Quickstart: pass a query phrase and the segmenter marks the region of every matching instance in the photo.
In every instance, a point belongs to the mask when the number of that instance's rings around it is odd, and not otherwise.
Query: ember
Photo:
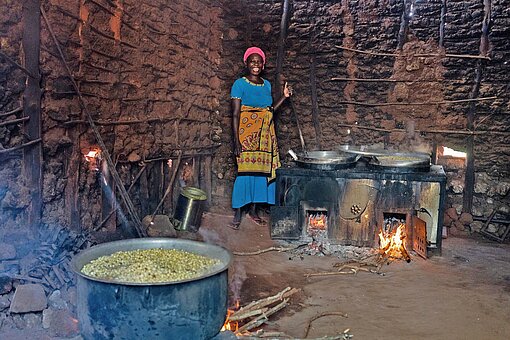
[[[405,224],[400,224],[396,230],[392,231],[391,230],[387,231],[381,229],[379,234],[380,246],[380,250],[381,254],[385,257],[398,258],[403,258],[409,263],[411,259],[407,250],[405,241],[406,237],[406,228]]]

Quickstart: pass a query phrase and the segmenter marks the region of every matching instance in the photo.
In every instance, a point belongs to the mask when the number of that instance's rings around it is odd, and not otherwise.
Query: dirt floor
[[[341,312],[348,314],[346,318],[336,315],[322,317],[312,323],[308,338],[336,335],[349,328],[355,339],[510,339],[510,244],[500,244],[479,238],[450,238],[443,240],[443,254],[426,260],[414,255],[410,264],[403,261],[394,262],[383,268],[385,276],[363,272],[352,275],[317,277],[304,277],[308,273],[334,271],[333,264],[341,261],[336,256],[318,256],[306,255],[299,257],[273,251],[253,256],[234,256],[234,261],[229,271],[232,301],[240,297],[241,306],[258,299],[275,294],[288,286],[301,289],[301,293],[291,296],[291,305],[270,318],[270,323],[264,329],[283,332],[297,338],[303,338],[310,319],[323,312]],[[208,213],[204,217],[200,233],[202,240],[220,245],[237,252],[247,252],[281,245],[270,239],[268,227],[261,227],[244,218],[240,230],[236,231],[226,227],[232,217]]]

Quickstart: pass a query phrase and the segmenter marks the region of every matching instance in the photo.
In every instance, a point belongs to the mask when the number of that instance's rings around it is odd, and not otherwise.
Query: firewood
[[[355,274],[351,271],[352,272],[342,272],[336,271],[334,272],[326,272],[314,273],[304,274],[304,276],[308,278],[308,277],[321,276],[331,276],[340,275],[351,274]]]
[[[269,308],[267,307],[263,307],[265,308],[262,308],[250,311],[246,311],[242,313],[236,313],[231,315],[228,319],[230,321],[241,321],[248,318],[263,314],[267,312]]]
[[[250,252],[233,252],[234,255],[241,256],[249,256],[262,254],[267,252],[274,251],[282,252],[296,249],[299,245],[298,246],[286,247],[271,247],[264,249],[256,251]]]
[[[281,303],[270,309],[265,313],[261,315],[257,318],[249,322],[238,329],[237,333],[241,333],[245,331],[248,331],[263,324],[264,323],[268,320],[268,317],[282,309],[287,306],[289,298],[285,298]]]
[[[50,276],[49,274],[44,273],[43,276],[46,281],[51,288],[55,289],[55,290],[59,288],[59,287],[55,282]]]
[[[11,278],[14,279],[26,281],[36,283],[43,284],[45,283],[44,280],[28,276],[20,275],[10,275]]]
[[[348,317],[346,313],[340,312],[323,312],[311,318],[308,322],[307,326],[305,330],[304,338],[306,338],[308,335],[309,331],[311,327],[312,322],[318,319],[326,316],[337,315],[346,318]]]
[[[254,301],[247,305],[243,307],[234,313],[233,313],[231,317],[237,317],[237,315],[241,315],[252,311],[257,310],[270,305],[285,298],[287,298],[300,291],[300,289],[297,289],[288,287],[283,290],[277,294],[269,297]]]
[[[52,269],[57,279],[60,281],[61,285],[65,285],[66,284],[66,280],[65,280],[64,276],[58,267],[58,265],[54,265],[53,264]]]

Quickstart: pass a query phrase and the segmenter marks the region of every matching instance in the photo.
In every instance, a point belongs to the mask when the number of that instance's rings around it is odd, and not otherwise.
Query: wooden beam
[[[24,133],[29,140],[40,140],[41,136],[41,95],[39,62],[40,52],[40,5],[39,0],[25,0],[23,3],[22,16],[23,34],[22,41],[25,63],[24,67],[30,75],[27,79],[23,97],[23,116],[30,119],[24,126]],[[30,188],[30,204],[28,208],[28,219],[27,224],[34,236],[36,236],[41,222],[42,212],[42,147],[41,143],[35,143],[23,148],[23,167],[22,171],[26,181],[26,186]]]

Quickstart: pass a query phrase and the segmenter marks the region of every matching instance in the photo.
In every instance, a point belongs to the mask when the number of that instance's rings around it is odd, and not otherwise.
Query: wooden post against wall
[[[212,204],[212,156],[210,155],[206,155],[203,159],[203,164],[204,176],[203,180],[204,182],[204,186],[203,190],[206,192],[207,196],[207,203],[206,205],[208,209]]]
[[[29,118],[24,127],[24,133],[29,140],[35,140],[41,138],[41,97],[39,64],[40,50],[40,5],[39,0],[25,0],[23,4],[22,18],[23,30],[22,42],[25,59],[25,68],[34,76],[28,76],[23,97],[23,115]],[[25,178],[27,187],[30,188],[31,195],[31,201],[28,210],[28,225],[32,232],[36,232],[40,226],[42,211],[42,143],[37,143],[23,149],[23,174]]]
[[[475,135],[468,136],[467,151],[467,161],[463,202],[463,212],[472,213],[472,208],[475,180],[475,154],[474,150],[475,142]],[[482,30],[480,40],[480,55],[487,56],[489,44],[489,32],[491,12],[491,0],[484,0],[484,15],[482,23]],[[475,75],[475,83],[469,97],[471,99],[477,98],[479,96],[480,88],[486,61],[482,59],[478,59]],[[474,124],[476,113],[476,102],[471,102],[469,108],[467,115],[467,126],[468,130],[474,130]]]
[[[101,220],[108,219],[105,223],[106,227],[109,231],[115,231],[116,227],[116,219],[114,215],[107,219],[106,218],[111,215],[113,210],[117,208],[115,200],[115,186],[110,173],[107,163],[103,160],[100,167],[101,175],[100,181],[101,189]]]
[[[316,37],[315,29],[316,25],[315,14],[312,21],[312,29],[308,43],[308,49],[310,56],[310,84],[311,92],[312,114],[312,120],[314,127],[316,139],[316,143],[319,150],[323,149],[322,148],[322,132],[319,117],[319,109],[317,89],[316,72],[316,61],[313,45],[315,41]],[[320,6],[320,0],[317,5]],[[296,116],[299,113],[295,112]]]
[[[285,51],[285,43],[287,36],[287,29],[289,18],[289,14],[290,0],[284,0],[283,5],[283,10],[280,27],[280,33],[278,43],[278,47],[276,64],[275,77],[275,98],[280,98],[282,94],[282,85],[281,72],[283,67],[283,63]]]

